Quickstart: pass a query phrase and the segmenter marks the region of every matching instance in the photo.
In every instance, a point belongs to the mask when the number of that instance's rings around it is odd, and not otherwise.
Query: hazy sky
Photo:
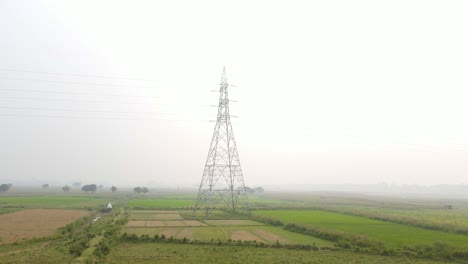
[[[144,184],[154,186],[196,186],[200,181],[214,125],[217,97],[222,69],[226,65],[229,82],[239,87],[229,89],[231,98],[240,102],[232,104],[231,114],[241,117],[232,121],[247,185],[278,184],[396,183],[401,184],[468,183],[468,1],[374,1],[32,1],[0,1],[0,180],[31,181],[65,184],[75,181],[104,184]]]

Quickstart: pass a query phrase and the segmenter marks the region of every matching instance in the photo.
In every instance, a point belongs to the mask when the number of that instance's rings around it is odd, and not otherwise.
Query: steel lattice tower
[[[193,213],[194,215],[198,209],[204,209],[206,218],[212,210],[216,208],[220,209],[223,208],[235,213],[239,204],[249,211],[247,195],[233,131],[231,123],[231,116],[229,110],[228,83],[226,77],[226,72],[224,68],[219,91],[220,95],[219,99],[217,119],[207,158]]]

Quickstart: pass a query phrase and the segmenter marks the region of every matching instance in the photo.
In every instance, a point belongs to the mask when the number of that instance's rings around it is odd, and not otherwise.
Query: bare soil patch
[[[0,215],[0,244],[18,242],[36,237],[40,237],[52,235],[58,228],[89,214],[87,211],[75,210],[45,209],[30,209],[11,213],[3,214]]]
[[[249,226],[258,225],[262,225],[264,224],[255,221],[247,220],[205,220],[204,222],[210,225],[217,226]]]
[[[251,241],[264,242],[261,238],[245,230],[239,230],[237,231],[233,231],[231,234],[231,239],[234,240]]]

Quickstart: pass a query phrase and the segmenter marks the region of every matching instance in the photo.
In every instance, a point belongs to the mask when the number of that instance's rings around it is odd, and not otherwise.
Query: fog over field
[[[164,3],[150,1],[0,1],[0,182],[20,186],[39,186],[44,183],[59,186],[76,182],[114,185],[195,188],[199,185],[215,123],[221,74],[225,65],[228,79],[231,103],[232,125],[247,186],[269,186],[273,189],[296,189],[353,191],[353,184],[364,186],[360,191],[385,184],[382,190],[397,193],[420,184],[424,194],[431,185],[454,185],[453,189],[439,186],[443,193],[464,192],[468,183],[468,77],[468,36],[466,32],[468,5],[467,1],[368,1],[169,1]]]

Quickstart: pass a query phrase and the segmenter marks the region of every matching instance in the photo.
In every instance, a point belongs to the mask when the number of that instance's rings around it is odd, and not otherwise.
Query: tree
[[[49,184],[44,184],[43,183],[42,188],[45,190],[49,188]]]
[[[259,187],[251,188],[247,186],[245,186],[245,189],[244,189],[247,194],[260,194],[264,192],[264,191],[263,187]],[[242,188],[243,187],[238,187],[238,190],[241,190]]]
[[[113,186],[112,185],[111,190],[112,192],[116,192],[117,191],[117,187]]]
[[[11,185],[7,184],[1,184],[0,187],[0,192],[5,192],[9,190]]]
[[[97,187],[100,191],[104,186],[103,185],[100,185]]]
[[[256,193],[263,193],[264,191],[263,187],[257,187],[254,189]]]
[[[68,186],[63,186],[62,189],[64,192],[68,192],[72,189]]]
[[[75,182],[71,185],[75,188],[80,188],[81,186],[81,182]]]
[[[88,185],[84,185],[81,189],[82,191],[89,192],[94,192],[92,193],[96,192],[97,187],[96,184],[92,184]]]
[[[150,191],[149,190],[147,187],[136,187],[132,190],[136,193],[144,193],[144,194]]]
[[[132,190],[136,193],[141,193],[143,189],[140,187],[136,187]]]
[[[251,188],[247,186],[245,186],[245,189],[246,193],[251,194],[255,193],[254,192],[254,189]]]

